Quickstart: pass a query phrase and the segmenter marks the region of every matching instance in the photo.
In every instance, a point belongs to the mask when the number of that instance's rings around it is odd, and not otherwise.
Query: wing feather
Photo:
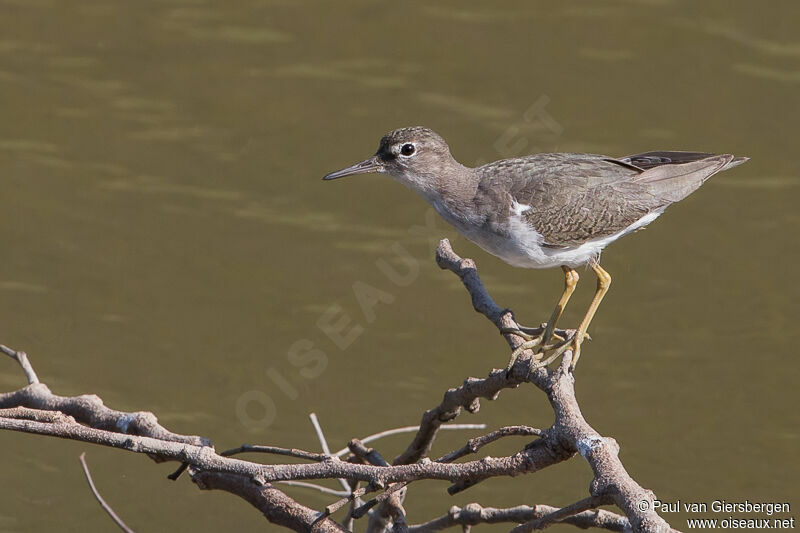
[[[544,244],[553,247],[568,247],[603,238],[622,232],[646,216],[688,196],[713,174],[737,165],[747,160],[727,155],[714,155],[698,152],[655,151],[616,159],[600,155],[567,153],[533,155],[528,157],[498,161],[477,169],[483,174],[475,199],[487,206],[508,205],[506,212],[489,214],[487,223],[498,229],[509,216],[520,216],[543,237]],[[511,212],[511,206],[525,206],[516,212]]]

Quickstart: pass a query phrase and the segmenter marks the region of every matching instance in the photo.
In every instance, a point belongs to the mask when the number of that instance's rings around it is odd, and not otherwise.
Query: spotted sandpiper
[[[422,127],[396,129],[384,136],[375,155],[361,162],[324,176],[325,181],[363,173],[385,173],[418,193],[434,207],[441,217],[478,246],[514,266],[528,268],[562,267],[565,277],[565,288],[545,328],[516,328],[505,332],[520,335],[526,340],[512,355],[508,368],[525,348],[542,354],[537,366],[545,366],[569,348],[573,351],[571,370],[579,359],[581,346],[591,321],[611,282],[611,276],[599,265],[600,253],[608,244],[651,223],[670,205],[687,197],[713,175],[745,162],[748,158],[697,152],[655,151],[618,158],[586,153],[545,153],[497,161],[475,168],[466,167],[454,159],[445,140],[432,130]],[[556,325],[578,282],[576,267],[590,265],[597,277],[597,288],[593,299],[576,332],[567,340],[554,334]]]

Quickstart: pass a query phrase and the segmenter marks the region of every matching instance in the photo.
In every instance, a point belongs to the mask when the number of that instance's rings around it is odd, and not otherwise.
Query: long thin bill
[[[377,172],[383,172],[383,166],[378,162],[376,157],[374,156],[363,161],[346,168],[330,173],[322,178],[324,180],[331,180],[353,175]]]

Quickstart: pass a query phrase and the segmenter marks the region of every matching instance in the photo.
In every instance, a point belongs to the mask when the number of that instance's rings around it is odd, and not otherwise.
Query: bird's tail
[[[744,163],[748,161],[750,159],[747,157],[734,157],[726,166],[721,169],[722,171],[731,169]]]
[[[705,181],[718,172],[732,168],[741,164],[749,159],[745,157],[735,157],[729,154],[723,154],[681,163],[663,163],[645,170],[633,180],[646,187],[649,192],[669,202],[678,202],[699,188]]]

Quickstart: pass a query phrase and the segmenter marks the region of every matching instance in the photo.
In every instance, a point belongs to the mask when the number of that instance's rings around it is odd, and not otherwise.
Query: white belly
[[[664,211],[662,209],[648,214],[618,233],[588,241],[582,244],[561,248],[543,247],[543,236],[530,227],[525,219],[515,213],[509,220],[510,226],[508,239],[497,235],[483,234],[456,226],[466,237],[488,252],[500,258],[513,266],[525,268],[550,268],[563,265],[574,268],[599,259],[600,254],[607,245],[625,235],[642,228],[656,219]]]

